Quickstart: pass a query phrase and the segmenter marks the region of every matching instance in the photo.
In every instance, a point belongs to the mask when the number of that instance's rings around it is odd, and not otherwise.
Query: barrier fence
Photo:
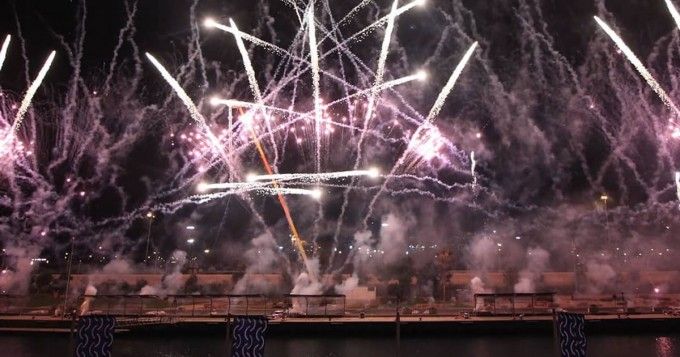
[[[168,295],[164,296],[144,295],[83,295],[80,300],[80,314],[104,314],[116,316],[166,316],[189,317],[226,317],[232,315],[271,315],[276,314],[292,316],[314,316],[325,317],[345,315],[345,295],[290,295],[276,296],[254,295]]]
[[[591,314],[650,313],[671,312],[676,313],[680,311],[677,298],[641,295],[629,296],[616,295],[602,298],[571,296],[555,296],[551,293],[532,294],[478,294],[468,301],[451,302],[417,301],[401,302],[395,298],[381,298],[367,304],[358,304],[342,295],[202,295],[85,295],[69,300],[65,315],[63,310],[64,302],[63,296],[52,294],[15,295],[0,294],[0,315],[15,316],[45,316],[62,317],[73,312],[77,314],[105,314],[123,317],[226,317],[232,315],[253,315],[281,317],[329,317],[352,316],[394,316],[398,310],[404,316],[436,315],[440,316],[495,315],[514,315],[549,314],[553,308],[560,308],[575,312]]]

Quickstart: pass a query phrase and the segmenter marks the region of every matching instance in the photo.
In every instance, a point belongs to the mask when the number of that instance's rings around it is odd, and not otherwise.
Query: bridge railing
[[[345,295],[289,295],[273,296],[246,294],[231,295],[167,295],[163,296],[149,295],[82,295],[79,300],[77,310],[81,314],[104,314],[118,316],[152,316],[161,317],[166,316],[189,317],[226,317],[232,315],[270,315],[275,313],[296,314],[303,316],[345,316]]]

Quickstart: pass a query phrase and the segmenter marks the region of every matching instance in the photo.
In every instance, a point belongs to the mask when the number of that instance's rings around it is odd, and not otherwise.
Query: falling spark
[[[385,67],[393,30],[396,16],[395,16],[398,4],[398,0],[395,0],[392,7],[389,17],[388,24],[387,24],[379,58],[374,87],[375,89],[371,93],[369,98],[367,111],[366,115],[365,126],[372,117],[376,98],[379,92],[377,89],[382,84],[385,72]]]
[[[272,187],[267,184],[257,183],[221,183],[211,184],[203,183],[198,186],[197,190],[200,192],[205,192],[213,190],[227,190],[218,193],[214,193],[197,196],[199,199],[202,198],[223,197],[224,195],[245,193],[246,192],[252,192],[269,195],[298,195],[311,196],[315,198],[320,198],[321,194],[319,189],[311,189],[289,188],[277,186]]]
[[[353,16],[355,14],[360,10],[374,0],[362,0],[362,2],[349,11],[338,23],[338,27],[339,26],[347,20],[351,19]],[[329,34],[326,36],[330,36],[330,32]]]
[[[221,144],[218,138],[215,136],[207,125],[204,118],[200,113],[198,109],[191,99],[181,86],[171,75],[157,59],[149,53],[146,53],[146,56],[157,69],[165,80],[173,89],[188,110],[192,119],[199,123],[202,126],[212,145],[222,156],[227,161],[227,156],[224,152]]]
[[[258,190],[265,193],[275,195],[279,194],[288,195],[301,195],[310,196],[318,200],[322,195],[321,191],[317,189],[312,190],[295,188],[286,188],[280,187],[278,188],[263,188]]]
[[[343,98],[341,98],[325,104],[323,108],[326,109],[340,103],[346,102],[347,100],[375,92],[380,92],[403,84],[414,81],[424,81],[427,77],[427,73],[423,71],[419,71],[414,74],[386,82],[368,89],[358,91]]]
[[[235,36],[249,41],[253,43],[268,49],[272,51],[281,55],[292,56],[292,54],[284,49],[266,41],[260,39],[244,32],[239,31],[236,27],[231,27],[221,24],[210,18],[209,18],[204,21],[204,26],[208,28],[216,28],[225,32],[231,33]]]
[[[38,74],[36,78],[27,91],[19,109],[16,115],[12,128],[13,132],[18,130],[29,107],[34,96],[49,70],[54,59],[57,51],[52,51],[45,63]]]
[[[599,17],[595,16],[594,18],[598,24],[614,42],[649,85],[652,89],[659,96],[663,103],[674,111],[677,117],[680,117],[680,111],[660,85],[633,52],[617,34],[603,21]]]
[[[679,202],[680,200],[680,171],[679,171],[675,173],[675,182],[677,191],[677,195]]]
[[[318,173],[310,174],[304,173],[286,174],[264,175],[255,175],[247,177],[247,182],[266,181],[289,181],[293,180],[307,182],[312,182],[329,180],[341,178],[364,176],[374,178],[380,175],[379,169],[374,168],[367,170],[362,170],[348,171],[324,173]]]
[[[257,103],[262,104],[263,102],[261,92],[258,84],[253,66],[242,38],[241,33],[238,29],[234,21],[230,18],[230,26],[234,29],[233,33],[237,43],[238,48],[242,58],[250,86],[251,91],[255,98]]]
[[[213,190],[237,190],[241,189],[250,190],[254,189],[260,186],[260,185],[255,184],[247,182],[237,182],[231,183],[216,183],[215,184],[201,183],[197,186],[197,192],[205,192]]]
[[[468,50],[453,72],[447,83],[443,89],[440,93],[427,118],[429,122],[433,121],[435,117],[439,115],[447,98],[453,89],[456,83],[462,72],[466,66],[478,45],[478,42],[475,42]]]
[[[375,100],[381,90],[385,69],[385,65],[395,21],[398,0],[395,0],[389,18],[378,63],[378,68],[374,88],[371,88],[366,115],[363,126],[364,129],[368,128],[368,124],[373,115],[373,109],[375,105]],[[343,194],[343,204],[341,208],[341,212],[336,226],[336,230],[334,236],[334,241],[336,241],[340,232],[342,221],[349,203],[348,198],[350,188],[348,187]],[[357,169],[361,163],[362,159],[362,147],[365,139],[366,129],[361,132],[357,146],[357,153],[353,168]],[[350,187],[355,184],[354,180],[351,181]]]
[[[189,112],[191,117],[197,122],[203,125],[206,125],[205,119],[203,117],[200,113],[198,109],[191,99],[181,86],[164,67],[154,56],[149,53],[146,53],[146,56],[157,69],[161,74],[166,81],[173,89],[187,108]]]
[[[336,105],[347,101],[348,100],[367,95],[374,91],[382,91],[404,84],[414,81],[424,81],[427,77],[427,73],[423,71],[419,71],[413,74],[382,83],[381,85],[361,90],[323,105],[321,109],[326,110]],[[225,99],[217,97],[210,98],[210,104],[214,106],[225,105],[234,108],[258,108],[292,114],[303,118],[314,114],[313,112],[307,113],[301,113],[294,110],[265,105],[260,105],[256,103],[232,99]],[[322,123],[326,122],[333,125],[338,125],[338,123],[322,119]]]
[[[238,29],[236,23],[231,19],[229,19],[237,45],[243,61],[247,76],[251,91],[258,105],[258,109],[261,109],[264,104],[264,102],[260,88],[256,78],[255,71],[242,38],[241,33]],[[267,130],[270,135],[271,143],[275,148],[275,141],[272,132],[272,128],[270,122],[266,121]],[[276,151],[274,161],[278,159]]]
[[[214,106],[219,106],[223,105],[227,106],[231,108],[247,108],[258,109],[256,108],[265,109],[271,111],[275,111],[298,116],[305,117],[305,113],[300,113],[290,109],[281,108],[267,105],[261,105],[257,103],[231,99],[225,99],[217,97],[210,98],[210,104]],[[248,114],[240,118],[242,122],[246,119],[253,116]]]
[[[477,163],[475,157],[475,153],[473,150],[470,154],[471,166],[471,174],[473,178],[473,186],[475,186],[477,185],[476,166]]]
[[[667,6],[678,28],[680,28],[680,14],[677,9],[674,5],[671,0],[665,0]]]
[[[0,70],[2,69],[4,62],[5,61],[8,49],[11,39],[11,35],[7,35],[7,36],[1,48],[0,49]]]
[[[321,145],[320,122],[322,119],[322,107],[320,95],[319,57],[314,15],[314,2],[312,2],[309,7],[307,18],[308,31],[310,51],[312,74],[315,118],[316,120],[315,126],[316,138],[316,170],[321,172],[320,165],[320,149]]]
[[[427,118],[419,126],[411,137],[406,150],[398,160],[378,191],[373,197],[369,203],[366,216],[364,217],[363,226],[366,227],[369,218],[373,213],[374,207],[378,199],[386,188],[390,177],[393,177],[398,170],[407,162],[408,155],[411,150],[415,150],[420,156],[427,160],[433,158],[436,154],[435,152],[438,148],[436,140],[427,140],[423,141],[426,134],[424,132],[430,125],[433,119],[439,112],[442,108],[447,96],[453,89],[457,80],[471,57],[478,44],[476,41],[466,53],[454,71],[447,84],[440,94]],[[421,145],[421,140],[426,145]]]
[[[362,38],[377,27],[383,24],[388,21],[391,16],[397,17],[414,8],[420,6],[424,6],[427,2],[424,0],[416,0],[397,9],[394,14],[390,14],[379,19],[371,24],[360,31],[352,35],[339,44],[332,50],[326,53],[328,54],[356,39],[360,39]]]

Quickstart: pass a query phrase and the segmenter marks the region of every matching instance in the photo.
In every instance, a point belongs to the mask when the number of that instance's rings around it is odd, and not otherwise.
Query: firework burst
[[[354,189],[359,176],[377,176],[376,170],[358,171],[366,156],[365,140],[373,136],[383,136],[381,129],[385,124],[382,113],[386,110],[396,111],[408,123],[419,123],[413,135],[405,133],[402,139],[408,143],[407,152],[412,150],[416,157],[407,163],[398,162],[396,166],[405,165],[405,172],[411,169],[421,160],[428,162],[439,155],[448,142],[431,123],[439,114],[445,102],[477,47],[475,42],[467,51],[436,100],[427,117],[407,115],[394,105],[387,95],[394,87],[417,79],[424,80],[427,76],[421,71],[414,75],[385,81],[386,64],[397,17],[424,2],[416,1],[399,8],[398,2],[394,2],[388,15],[349,36],[342,36],[338,23],[331,23],[329,27],[317,21],[315,4],[312,0],[303,12],[297,14],[303,21],[296,40],[307,42],[307,47],[296,42],[285,49],[239,30],[234,20],[229,20],[230,25],[226,26],[211,18],[204,20],[205,27],[219,29],[233,35],[243,62],[244,68],[254,102],[214,97],[209,102],[215,106],[226,106],[230,120],[227,138],[252,138],[243,145],[254,145],[268,174],[264,176],[249,176],[249,183],[231,182],[201,186],[206,190],[244,188],[261,189],[268,184],[278,193],[279,201],[286,215],[296,245],[312,279],[320,272],[311,270],[308,262],[304,240],[300,237],[283,194],[290,193],[282,185],[319,184],[322,180],[352,178],[350,184],[345,186],[343,209],[336,225],[341,226],[348,199],[347,193]],[[361,88],[361,83],[353,83],[334,74],[336,70],[323,68],[321,61],[335,54],[352,58],[356,58],[349,45],[352,41],[363,38],[377,27],[385,25],[385,31],[375,72],[367,68],[361,68],[360,76],[372,79],[370,88]],[[285,74],[261,87],[257,80],[257,74],[244,41],[264,48],[282,57],[281,61],[289,65],[282,70]],[[325,172],[337,128],[344,131],[342,135],[357,136],[353,171]],[[313,162],[314,174],[280,174],[277,167],[286,148],[286,141],[290,133],[295,133],[297,144],[301,144],[301,150],[305,151],[311,142],[311,151],[302,154]],[[192,117],[203,126],[205,137],[212,135],[204,120],[185,92],[152,55],[146,55],[190,110]],[[297,93],[298,82],[306,75],[311,75],[311,111],[303,96]],[[343,112],[334,112],[334,105],[348,104],[351,125],[346,125],[346,118],[336,120]],[[340,88],[347,96],[332,99],[322,91],[322,78],[325,92],[329,86]],[[323,206],[319,206],[319,210],[315,225],[315,233],[323,213]],[[237,108],[239,113],[233,119],[241,125],[232,124],[232,114]],[[325,52],[324,43],[330,41],[333,47]],[[220,138],[211,139],[216,145],[224,145]],[[375,202],[386,185],[370,201]],[[234,142],[225,145],[235,148]],[[391,169],[393,175],[398,167]],[[273,154],[273,162],[268,156]],[[369,205],[369,217],[372,209]]]

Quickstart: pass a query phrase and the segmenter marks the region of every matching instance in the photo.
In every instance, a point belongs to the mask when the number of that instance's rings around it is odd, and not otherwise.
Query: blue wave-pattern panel
[[[585,320],[584,315],[579,314],[567,313],[562,312],[557,314],[557,325],[560,342],[560,350],[562,357],[585,357],[586,355],[587,343],[585,333]]]
[[[233,335],[232,352],[232,357],[259,357],[264,356],[265,338],[265,333],[268,321],[266,317],[247,316],[243,317],[236,317],[234,323]]]
[[[111,316],[96,316],[94,315],[81,317],[77,327],[75,357],[111,357],[112,351],[113,338],[116,319]]]

